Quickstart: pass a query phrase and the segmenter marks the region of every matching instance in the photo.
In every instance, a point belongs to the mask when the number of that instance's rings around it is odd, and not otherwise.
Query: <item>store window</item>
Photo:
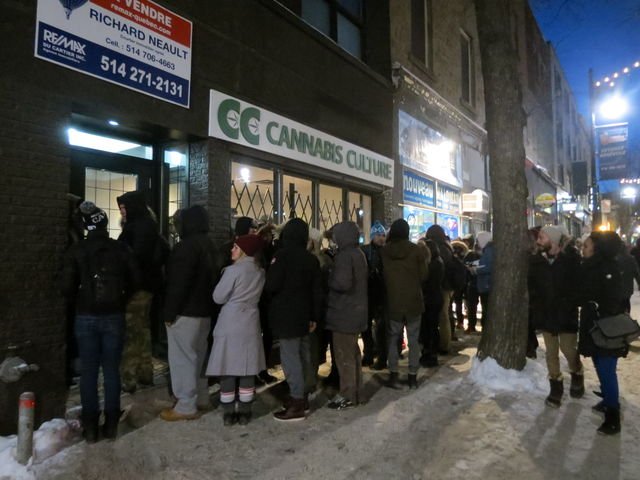
[[[320,217],[319,228],[324,231],[329,229],[335,224],[343,221],[343,205],[342,190],[343,189],[323,184],[319,184],[319,213]]]
[[[360,243],[369,243],[370,239],[370,228],[372,224],[371,213],[371,197],[357,192],[351,192],[348,193],[349,219],[357,224],[361,232]]]
[[[300,218],[310,225],[314,224],[312,193],[312,181],[305,179],[287,175],[283,175],[282,186],[282,205],[283,221],[293,218]]]
[[[300,15],[302,19],[333,40],[346,51],[358,58],[362,58],[362,33],[364,26],[362,0],[302,0]]]
[[[85,192],[84,199],[93,202],[100,208],[106,211],[109,219],[108,231],[111,238],[117,238],[121,232],[119,207],[117,201],[117,197],[122,195],[126,192],[137,190],[138,176],[134,174],[128,174],[111,171],[103,169],[87,168],[85,170]]]
[[[231,203],[232,213],[235,218],[242,216],[252,217],[262,223],[274,222],[274,171],[253,166],[245,165],[233,162],[232,167],[231,190]]]
[[[188,145],[180,145],[164,151],[164,161],[169,170],[168,215],[170,219],[177,210],[187,207],[188,201]]]

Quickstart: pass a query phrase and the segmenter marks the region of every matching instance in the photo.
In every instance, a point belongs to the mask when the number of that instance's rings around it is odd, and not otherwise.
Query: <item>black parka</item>
[[[221,267],[219,254],[213,242],[208,236],[208,215],[204,207],[197,205],[180,212],[179,231],[181,241],[175,247],[169,257],[167,265],[167,277],[163,317],[165,322],[171,323],[175,322],[177,316],[202,317],[211,317],[214,311],[214,306],[212,294],[220,274]]]
[[[292,219],[285,225],[281,234],[281,242],[282,246],[275,254],[266,275],[265,291],[269,296],[268,321],[274,337],[284,339],[302,337],[309,334],[310,322],[318,322],[322,319],[323,296],[321,272],[318,259],[306,249],[308,238],[308,226],[302,219]]]

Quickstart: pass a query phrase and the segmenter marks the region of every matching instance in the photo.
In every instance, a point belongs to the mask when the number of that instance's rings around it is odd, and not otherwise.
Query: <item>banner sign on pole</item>
[[[627,172],[628,132],[628,125],[616,125],[618,126],[600,127],[596,128],[596,134],[598,147],[599,175],[599,180],[606,180],[624,178]]]
[[[192,22],[150,0],[38,0],[35,51],[36,57],[184,107],[189,108],[191,67]]]

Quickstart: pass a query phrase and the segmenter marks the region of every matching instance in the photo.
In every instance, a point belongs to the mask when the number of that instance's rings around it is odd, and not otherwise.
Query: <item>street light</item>
[[[605,119],[609,120],[613,120],[621,118],[625,116],[628,111],[629,104],[626,99],[618,95],[614,95],[605,100],[599,107],[599,112]]]

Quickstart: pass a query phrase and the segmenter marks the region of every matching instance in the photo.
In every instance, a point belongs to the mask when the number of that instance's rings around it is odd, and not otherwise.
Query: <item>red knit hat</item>
[[[245,255],[253,257],[257,252],[263,248],[263,242],[262,238],[257,235],[250,234],[240,236],[235,239],[235,243],[245,254]]]

